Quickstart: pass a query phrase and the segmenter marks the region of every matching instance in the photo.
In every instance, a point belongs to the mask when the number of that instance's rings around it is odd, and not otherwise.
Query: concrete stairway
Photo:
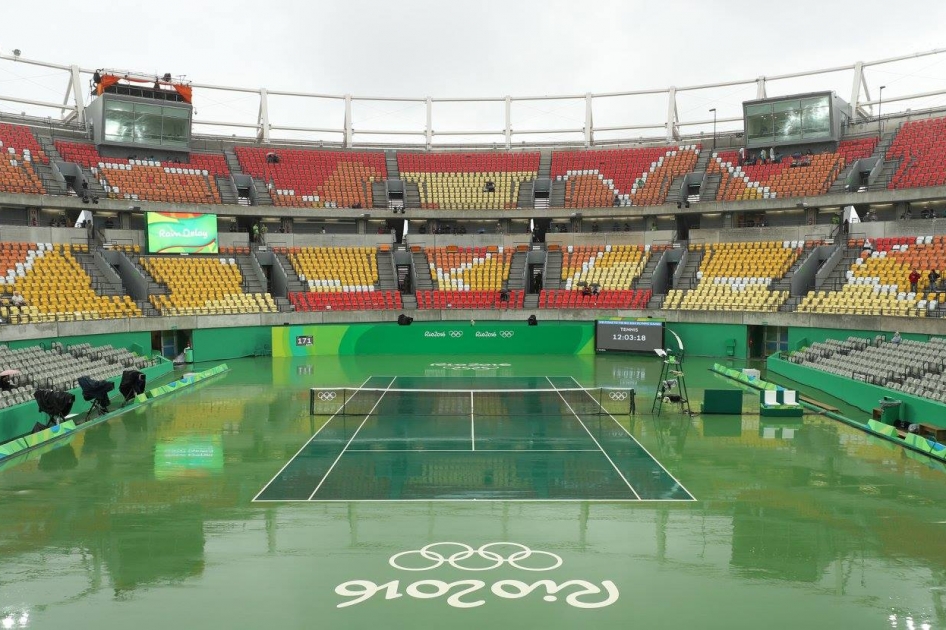
[[[839,245],[843,250],[843,254],[837,263],[836,267],[832,270],[820,285],[816,286],[816,290],[831,291],[841,290],[847,282],[846,272],[850,270],[855,260],[860,256],[860,250],[857,248],[848,248],[846,242],[840,242]]]
[[[542,149],[540,152],[540,156],[538,172],[538,178],[549,178],[550,174],[552,157],[552,149]]]
[[[534,191],[535,181],[527,181],[521,183],[518,190],[518,196],[516,202],[516,208],[534,208]]]
[[[431,290],[439,288],[431,278],[429,263],[425,252],[411,252],[411,261],[414,271],[415,282],[414,286],[416,291],[425,290]]]
[[[564,207],[565,203],[566,187],[567,183],[563,181],[551,181],[551,189],[549,199],[549,206],[559,208]]]
[[[721,182],[721,175],[717,173],[706,175],[703,181],[700,192],[700,202],[711,202],[716,200]]]
[[[232,256],[236,261],[240,269],[241,274],[243,277],[243,291],[246,293],[265,293],[269,290],[262,285],[256,273],[255,268],[251,259],[251,255],[240,255]]]
[[[631,283],[631,288],[637,290],[652,290],[653,286],[652,282],[653,274],[656,269],[663,254],[663,250],[662,252],[650,253],[646,264],[640,275]]]
[[[387,150],[385,153],[385,161],[388,179],[400,179],[396,151],[392,150]]]
[[[371,183],[372,203],[372,208],[377,208],[384,209],[388,208],[388,202],[386,184],[382,181],[375,181]]]
[[[238,196],[237,191],[230,176],[219,175],[215,177],[215,182],[220,193],[221,203],[227,205],[231,204],[235,206],[238,202]]]
[[[116,273],[114,278],[108,278],[96,264],[94,260],[94,253],[73,252],[73,256],[83,269],[90,277],[92,281],[92,287],[98,295],[107,296],[121,296],[125,295],[125,290],[119,278]]]
[[[562,273],[563,255],[560,250],[549,250],[546,255],[545,268],[543,272],[543,289],[558,289],[562,288],[562,281],[561,277]]]
[[[231,174],[243,174],[243,172],[238,159],[233,148],[226,148],[224,151],[226,161]]]
[[[398,283],[393,254],[391,251],[383,252],[377,249],[376,254],[376,259],[379,278],[378,290],[398,290]]]
[[[53,140],[48,134],[40,133],[33,133],[50,162],[49,164],[44,164],[38,161],[33,162],[33,166],[41,181],[47,193],[54,195],[63,195],[68,193],[68,188],[64,179],[54,164],[57,161],[64,161],[56,148]]]
[[[791,281],[797,270],[811,255],[814,249],[809,247],[802,252],[790,268],[782,278],[776,279],[771,282],[768,288],[774,291],[790,291],[791,287]]]
[[[406,208],[419,208],[421,204],[420,192],[417,183],[409,182],[404,182],[404,204]]]
[[[273,200],[265,183],[254,178],[253,180],[256,196],[256,206],[270,206],[274,205]]]
[[[274,252],[275,259],[282,268],[287,277],[287,291],[291,293],[296,292],[304,292],[308,291],[308,285],[300,280],[299,276],[292,265],[290,260],[287,254]]]
[[[671,180],[666,199],[666,203],[676,203],[684,200],[685,193],[682,189],[685,176],[679,175]]]
[[[708,147],[704,146],[701,150],[696,163],[693,169],[693,173],[704,173],[706,170],[710,161],[712,152]]]
[[[510,262],[510,267],[508,279],[505,284],[505,288],[512,290],[526,290],[526,270],[528,258],[528,252],[515,251]]]
[[[698,283],[697,273],[699,270],[700,264],[704,256],[704,250],[699,249],[688,252],[687,259],[677,284],[672,288],[686,290],[692,289],[696,287]]]

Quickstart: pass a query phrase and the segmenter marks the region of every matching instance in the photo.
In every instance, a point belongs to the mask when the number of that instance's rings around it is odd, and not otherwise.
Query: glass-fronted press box
[[[821,92],[743,102],[746,149],[778,147],[789,145],[810,145],[840,141],[842,128],[847,125],[851,115],[850,105],[831,92]]]

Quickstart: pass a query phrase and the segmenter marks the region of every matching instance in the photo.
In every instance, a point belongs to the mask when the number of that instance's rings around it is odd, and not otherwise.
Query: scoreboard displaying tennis
[[[609,352],[613,351],[651,353],[655,350],[664,348],[664,322],[655,320],[596,320],[596,352]]]

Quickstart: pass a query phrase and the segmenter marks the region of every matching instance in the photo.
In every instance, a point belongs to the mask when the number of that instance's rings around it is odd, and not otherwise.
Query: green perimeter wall
[[[885,396],[902,401],[899,419],[911,422],[924,423],[946,427],[946,405],[930,400],[833,374],[805,366],[796,364],[772,355],[767,360],[769,379],[774,374],[801,384],[818,389],[843,400],[869,414],[875,408],[879,407],[879,401]]]
[[[728,348],[734,346],[733,358],[744,360],[747,356],[747,326],[740,324],[723,324],[681,323],[666,324],[665,345],[672,348],[676,349],[676,342],[670,330],[679,335],[683,343],[686,356],[725,357],[729,356]]]
[[[244,327],[201,329],[192,330],[191,340],[194,362],[224,360],[255,356],[266,356],[271,355],[273,332],[279,328],[266,326]]]

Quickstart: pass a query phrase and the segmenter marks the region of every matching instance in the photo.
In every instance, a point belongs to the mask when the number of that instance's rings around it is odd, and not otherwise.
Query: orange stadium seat
[[[565,207],[574,208],[624,206],[650,206],[664,203],[674,178],[692,171],[696,164],[701,148],[699,144],[675,147],[568,151],[553,152],[550,175],[554,180],[566,183]]]
[[[24,126],[0,123],[0,191],[11,193],[42,194],[46,192],[39,176],[35,171],[33,161],[48,163],[48,159],[29,128]]]
[[[372,182],[386,180],[387,172],[384,153],[378,152],[330,151],[299,149],[280,149],[245,147],[236,147],[235,152],[243,171],[267,183],[275,205],[294,207],[353,207],[358,204],[365,209],[373,206]],[[279,162],[266,161],[269,153],[278,155]]]

